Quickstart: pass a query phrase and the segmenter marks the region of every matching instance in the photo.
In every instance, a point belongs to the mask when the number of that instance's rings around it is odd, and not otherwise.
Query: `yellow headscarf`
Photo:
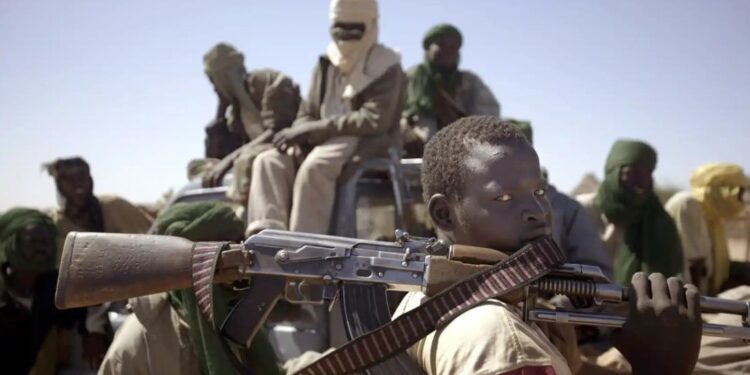
[[[707,223],[712,245],[713,269],[710,281],[710,286],[712,290],[717,292],[729,276],[729,257],[727,241],[723,220],[735,218],[741,214],[746,207],[739,197],[741,189],[750,185],[750,181],[740,166],[728,163],[711,163],[702,166],[695,170],[691,177],[692,194],[701,204],[704,217]]]

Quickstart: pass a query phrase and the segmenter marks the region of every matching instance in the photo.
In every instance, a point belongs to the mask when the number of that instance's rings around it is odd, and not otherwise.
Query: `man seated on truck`
[[[218,105],[216,117],[206,128],[205,153],[206,159],[193,160],[188,168],[198,169],[189,173],[191,178],[201,176],[205,187],[220,186],[226,173],[231,169],[233,173],[233,181],[227,194],[232,201],[243,205],[247,203],[253,160],[260,153],[272,147],[270,134],[263,135],[267,131],[276,131],[290,126],[296,117],[301,99],[298,85],[286,74],[270,69],[262,69],[247,71],[244,64],[244,56],[233,46],[227,43],[219,43],[210,49],[203,58],[205,71],[218,97]],[[206,163],[207,159],[215,162]]]
[[[408,83],[406,106],[402,116],[401,127],[403,133],[406,156],[410,158],[418,158],[422,156],[424,145],[436,132],[461,117],[471,115],[489,115],[500,116],[500,105],[487,85],[473,72],[459,69],[460,49],[463,43],[463,36],[456,26],[448,24],[440,24],[434,26],[427,31],[423,38],[424,61],[407,71]]]
[[[291,127],[276,133],[273,142],[276,148],[261,153],[254,161],[248,208],[248,234],[265,229],[288,229],[294,231],[324,234],[328,232],[334,206],[337,182],[347,165],[374,157],[387,156],[387,149],[398,141],[398,122],[402,107],[404,76],[400,63],[400,57],[395,51],[378,43],[378,11],[376,0],[332,0],[330,6],[330,28],[331,40],[326,55],[321,57],[315,67],[308,95]]]

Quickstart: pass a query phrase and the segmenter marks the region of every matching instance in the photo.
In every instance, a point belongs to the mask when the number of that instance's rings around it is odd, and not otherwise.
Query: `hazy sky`
[[[0,1],[0,211],[16,205],[49,207],[55,204],[54,183],[39,170],[42,163],[61,156],[81,155],[90,162],[98,193],[115,193],[137,202],[155,201],[164,191],[186,183],[186,162],[203,154],[203,128],[214,114],[216,98],[202,70],[202,54],[218,41],[228,41],[244,52],[248,69],[270,67],[283,71],[298,81],[306,93],[313,64],[328,42],[327,0],[210,1],[6,1]],[[462,68],[479,73],[501,102],[504,115],[532,120],[537,148],[555,184],[564,191],[572,188],[586,171],[600,175],[608,148],[618,136],[645,139],[660,151],[656,182],[686,187],[690,171],[707,161],[733,161],[750,170],[750,0],[612,1],[477,1],[381,0],[380,41],[401,51],[405,68],[422,60],[421,37],[429,25],[451,21],[463,31]]]

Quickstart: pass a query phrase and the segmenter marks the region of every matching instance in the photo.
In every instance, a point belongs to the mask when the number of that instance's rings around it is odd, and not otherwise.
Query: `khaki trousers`
[[[349,136],[333,137],[314,148],[295,172],[294,156],[280,152],[276,149],[267,150],[256,157],[252,167],[253,172],[248,202],[248,223],[247,234],[255,233],[263,229],[286,229],[294,231],[323,234],[328,232],[334,204],[337,180],[343,168],[355,152],[359,141],[359,137]]]
[[[252,177],[252,166],[255,158],[264,151],[273,148],[272,144],[264,143],[253,147],[243,149],[234,162],[232,169],[233,180],[227,192],[227,197],[232,201],[246,206]]]

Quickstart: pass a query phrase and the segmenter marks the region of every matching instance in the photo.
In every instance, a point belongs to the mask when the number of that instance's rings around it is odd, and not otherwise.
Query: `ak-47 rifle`
[[[422,291],[429,296],[436,296],[458,282],[488,270],[506,259],[506,255],[490,249],[448,244],[436,239],[412,237],[397,230],[397,242],[368,241],[341,237],[272,230],[265,230],[249,238],[243,243],[196,243],[180,238],[167,236],[91,233],[70,233],[65,241],[55,301],[59,308],[72,308],[189,287],[195,288],[201,310],[209,320],[213,319],[210,292],[212,283],[251,280],[247,292],[224,322],[217,322],[224,335],[236,342],[249,344],[276,302],[281,298],[294,303],[323,303],[341,296],[347,333],[352,340],[390,321],[385,291]],[[610,283],[597,267],[575,264],[563,264],[525,285],[521,294],[517,292],[500,298],[524,302],[524,318],[529,320],[593,326],[622,327],[625,317],[577,311],[550,310],[536,306],[537,296],[566,295],[595,304],[624,302],[628,294],[626,288]],[[704,324],[704,334],[750,340],[750,306],[747,302],[701,297],[701,309],[706,312],[721,312],[742,315],[744,327]],[[396,356],[368,371],[372,373],[404,373],[403,361]]]

